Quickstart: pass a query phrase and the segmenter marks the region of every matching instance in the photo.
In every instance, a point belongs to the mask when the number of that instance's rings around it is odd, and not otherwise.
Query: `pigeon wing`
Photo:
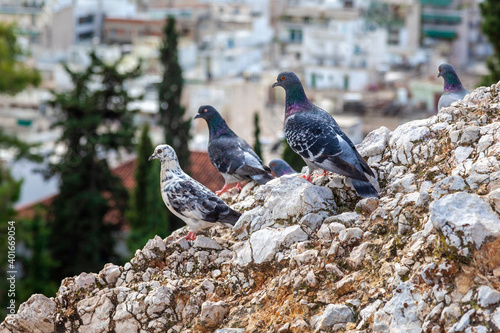
[[[336,156],[341,154],[342,152],[334,127],[336,125],[333,121],[327,122],[321,117],[311,113],[304,112],[302,113],[297,113],[287,118],[284,129],[287,141],[292,149],[301,156],[306,159],[313,161],[318,158],[324,159],[324,156]]]
[[[364,172],[373,177],[375,177],[374,173],[373,172],[367,163],[357,150],[354,144],[350,139],[342,130],[334,118],[327,114],[327,116],[331,118],[335,124],[334,129],[337,134],[346,142],[347,142],[354,152],[362,168],[363,172]],[[323,112],[326,113],[326,111],[319,109]]]
[[[240,214],[231,209],[224,201],[196,181],[191,179],[175,182],[168,190],[166,194],[171,207],[179,214],[188,218],[210,222],[219,222],[234,225],[239,217]]]
[[[242,176],[248,176],[268,173],[261,160],[244,140],[238,137],[221,137],[210,142],[208,150],[210,159],[212,163],[221,173],[234,174]]]

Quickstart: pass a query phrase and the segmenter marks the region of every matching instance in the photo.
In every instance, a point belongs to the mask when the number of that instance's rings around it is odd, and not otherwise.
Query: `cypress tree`
[[[112,232],[122,226],[128,201],[128,193],[119,178],[112,173],[106,159],[106,153],[124,148],[131,149],[135,128],[132,121],[134,112],[128,109],[128,104],[137,99],[129,96],[124,86],[127,80],[138,77],[140,73],[140,64],[129,72],[120,73],[117,68],[121,60],[109,65],[97,57],[94,51],[90,53],[91,63],[83,72],[75,72],[64,66],[75,87],[69,92],[56,93],[52,103],[59,112],[58,121],[53,125],[63,130],[59,142],[67,147],[66,153],[59,157],[59,163],[50,165],[49,172],[60,176],[59,194],[55,199],[52,206],[52,233],[49,241],[53,257],[60,264],[53,272],[53,277],[59,279],[86,271],[99,271],[105,263],[120,261],[114,251],[115,243]],[[118,220],[112,225],[104,223],[104,217],[113,210],[120,212]],[[89,86],[97,84],[99,88],[93,89]]]
[[[149,126],[146,124],[141,131],[140,140],[137,146],[137,166],[135,174],[136,186],[131,196],[130,209],[127,214],[127,219],[131,228],[128,239],[129,250],[133,253],[144,246],[147,241],[157,235],[163,238],[169,234],[170,230],[169,222],[167,214],[167,209],[164,204],[160,192],[160,164],[148,161],[149,156],[153,153],[153,146],[149,134]]]
[[[253,148],[256,154],[262,159],[262,146],[260,140],[260,133],[259,116],[258,112],[254,112],[254,146]]]
[[[490,85],[500,81],[500,20],[498,19],[500,16],[500,2],[497,0],[484,0],[480,5],[481,12],[483,17],[482,28],[483,33],[486,35],[494,50],[494,54],[487,60],[487,66],[490,72],[490,74],[484,77],[481,82],[482,85]]]
[[[302,168],[306,165],[302,158],[298,154],[293,151],[285,139],[283,141],[284,148],[282,154],[282,159],[288,163],[291,167],[299,172],[300,172]]]
[[[185,119],[185,109],[181,105],[181,98],[183,86],[182,71],[178,61],[178,35],[175,29],[175,19],[169,16],[163,30],[163,40],[160,49],[160,61],[164,68],[158,94],[159,98],[159,107],[160,121],[164,131],[165,143],[169,144],[176,152],[181,168],[187,173],[189,173],[188,162],[189,164],[189,150],[188,143],[190,136],[189,132],[191,123],[191,119]],[[184,226],[186,224],[170,212],[168,212],[168,217],[173,231]]]
[[[185,119],[185,108],[181,106],[181,98],[183,87],[182,70],[178,61],[178,35],[175,29],[175,19],[169,16],[163,31],[163,40],[160,49],[160,60],[164,70],[162,76],[162,81],[159,85],[159,108],[160,120],[164,130],[165,139],[165,143],[169,144],[176,152],[181,168],[188,173],[189,152],[188,143],[190,137],[189,133],[191,121],[190,119]]]

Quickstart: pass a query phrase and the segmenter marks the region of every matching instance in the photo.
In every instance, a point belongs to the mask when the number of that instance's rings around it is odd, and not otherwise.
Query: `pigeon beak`
[[[202,115],[198,114],[193,118],[196,119],[201,118],[201,116]]]
[[[440,71],[437,76],[438,78],[442,76]]]
[[[275,82],[272,86],[273,88],[279,85],[279,82]]]
[[[148,159],[148,161],[152,161],[150,160],[155,159],[157,158],[156,154],[152,154]]]

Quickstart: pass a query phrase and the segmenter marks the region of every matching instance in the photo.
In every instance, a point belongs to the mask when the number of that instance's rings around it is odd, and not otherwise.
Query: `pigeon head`
[[[438,76],[436,77],[443,77],[444,81],[444,91],[447,92],[455,92],[464,89],[458,76],[452,65],[446,63],[442,64],[438,67]]]
[[[231,135],[229,136],[235,135],[233,131],[229,128],[226,122],[215,108],[209,105],[205,105],[199,107],[198,114],[193,119],[201,118],[205,119],[208,125],[209,129],[209,140],[222,135]]]
[[[203,105],[199,107],[198,114],[193,118],[195,119],[202,118],[206,120],[207,122],[212,119],[214,118],[218,118],[221,116],[220,115],[217,110],[213,107],[209,105]]]
[[[295,173],[295,172],[288,163],[281,159],[274,159],[269,162],[269,166],[272,171],[278,177],[280,177],[287,174]]]
[[[285,117],[286,117],[296,112],[300,112],[300,110],[304,110],[304,106],[311,105],[304,91],[302,84],[300,80],[295,73],[291,72],[283,72],[278,75],[277,80],[278,81],[273,84],[273,88],[279,86],[284,88],[286,93],[286,104]]]
[[[274,83],[272,87],[280,86],[284,88],[286,90],[291,87],[298,86],[302,86],[300,79],[299,79],[295,73],[291,72],[282,72],[278,75],[277,80],[278,81]]]
[[[153,153],[149,158],[148,161],[150,161],[153,159],[157,159],[161,162],[162,166],[166,166],[169,169],[175,169],[179,168],[179,166],[178,159],[174,150],[172,147],[166,144],[162,144],[164,145],[158,145],[155,149]]]

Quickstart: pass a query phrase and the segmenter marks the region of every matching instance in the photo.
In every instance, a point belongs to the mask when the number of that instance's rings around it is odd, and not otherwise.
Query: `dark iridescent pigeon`
[[[280,177],[284,175],[297,173],[288,163],[281,159],[274,159],[269,162],[269,166],[271,170],[275,173],[277,177]]]
[[[189,227],[190,231],[185,238],[188,240],[192,240],[196,239],[196,232],[217,224],[221,224],[231,227],[235,225],[241,214],[231,209],[226,203],[207,188],[183,172],[179,165],[176,154],[172,147],[164,144],[156,147],[149,160],[158,159],[161,163],[160,183],[161,194],[164,202],[170,211],[186,223]]]
[[[463,99],[469,92],[463,87],[459,78],[453,67],[449,64],[445,64],[441,64],[438,68],[439,72],[437,77],[443,77],[444,81],[444,88],[443,93],[439,100],[438,105],[438,112],[441,108],[449,106],[454,102]]]
[[[254,180],[260,185],[264,184],[275,177],[270,174],[271,170],[268,167],[264,166],[261,160],[248,143],[239,137],[231,130],[215,108],[211,106],[201,106],[195,118],[202,118],[206,120],[209,128],[209,137],[208,152],[210,160],[217,170],[221,173],[225,180],[225,186],[215,194],[219,195],[227,191],[228,184],[238,183],[237,187],[241,190],[241,182],[245,181]]]
[[[286,103],[284,127],[285,137],[291,148],[304,159],[309,169],[308,173],[304,178],[310,181],[311,175],[315,169],[323,169],[325,174],[329,171],[351,178],[354,187],[359,195],[363,197],[376,197],[378,193],[374,186],[370,183],[365,173],[374,177],[373,172],[357,151],[353,143],[340,128],[332,116],[309,101],[298,77],[292,72],[283,72],[278,75],[277,81],[272,87],[281,86],[286,90]]]

